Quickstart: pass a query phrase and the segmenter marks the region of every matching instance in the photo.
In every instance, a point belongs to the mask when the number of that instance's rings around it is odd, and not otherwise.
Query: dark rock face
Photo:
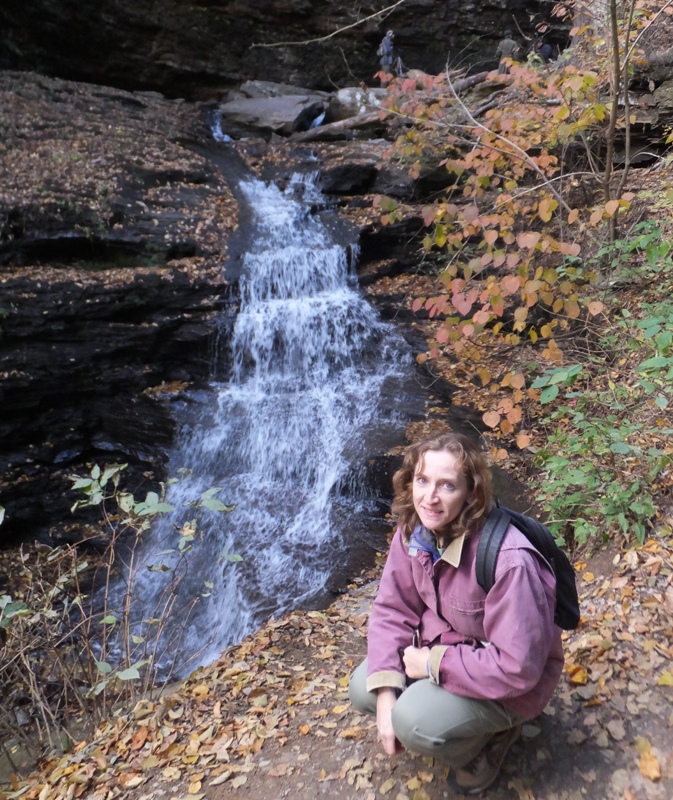
[[[237,220],[237,205],[222,174],[191,148],[211,136],[198,108],[156,97],[46,79],[35,75],[0,73],[0,101],[4,109],[0,142],[0,412],[0,503],[7,509],[2,538],[64,518],[72,501],[66,474],[86,469],[86,463],[129,462],[129,479],[136,484],[159,479],[173,433],[169,404],[183,386],[205,381],[211,373],[211,348],[216,330],[236,303],[236,269],[226,267],[228,242]]]
[[[381,2],[337,3],[326,0],[202,0],[198,2],[118,0],[114,3],[94,3],[81,0],[27,0],[0,4],[0,69],[32,69],[45,74],[132,89],[155,89],[171,97],[220,99],[227,90],[247,79],[259,78],[328,90],[361,82],[371,83],[379,67],[375,51],[386,29],[396,30],[396,45],[406,67],[437,73],[445,67],[447,60],[461,65],[485,62],[495,66],[494,54],[503,29],[515,21],[529,34],[545,6],[537,0],[407,0],[383,19],[376,17],[354,27],[348,27],[387,6]],[[324,39],[343,27],[343,33]]]

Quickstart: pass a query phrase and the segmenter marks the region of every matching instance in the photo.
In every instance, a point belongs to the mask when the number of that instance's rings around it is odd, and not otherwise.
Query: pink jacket
[[[454,540],[434,565],[431,553],[415,545],[415,535],[406,543],[399,528],[393,539],[369,622],[367,689],[371,691],[381,687],[405,688],[407,682],[400,654],[412,643],[414,630],[420,630],[421,645],[431,647],[429,663],[430,679],[455,694],[472,698],[494,700],[528,720],[541,713],[554,692],[563,668],[563,654],[560,629],[553,623],[555,600],[555,579],[551,568],[515,527],[510,525],[498,558],[495,583],[488,595],[478,585],[475,575],[475,560],[479,534]]]

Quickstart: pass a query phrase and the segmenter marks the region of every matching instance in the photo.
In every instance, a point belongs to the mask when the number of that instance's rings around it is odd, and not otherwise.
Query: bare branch
[[[251,48],[275,48],[285,46],[301,46],[326,41],[338,35],[343,32],[356,27],[368,21],[391,13],[394,9],[403,4],[407,0],[398,0],[394,4],[378,11],[353,23],[338,29],[328,35],[311,39],[299,41],[288,41],[272,43],[255,43],[251,44]]]

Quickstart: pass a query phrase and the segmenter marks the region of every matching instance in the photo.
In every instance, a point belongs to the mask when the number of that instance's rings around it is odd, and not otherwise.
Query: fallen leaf
[[[661,773],[658,761],[656,757],[650,753],[646,752],[641,755],[639,764],[640,772],[647,778],[654,782],[659,780],[661,777]]]
[[[379,791],[382,796],[386,794],[393,789],[396,784],[395,779],[389,778],[380,786]]]
[[[673,686],[673,673],[667,670],[662,673],[657,682],[661,686]]]
[[[247,776],[243,775],[239,775],[231,781],[231,785],[235,788],[238,788],[243,785],[247,782]]]
[[[620,720],[611,720],[606,726],[610,734],[616,741],[620,741],[624,738],[626,734],[623,722]]]

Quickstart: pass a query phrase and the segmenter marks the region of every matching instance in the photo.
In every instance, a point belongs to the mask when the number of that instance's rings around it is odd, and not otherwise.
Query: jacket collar
[[[441,559],[457,569],[460,564],[465,538],[464,534],[450,542],[441,556],[437,553],[435,536],[428,529],[419,524],[414,530],[410,538],[409,546],[414,556],[418,550],[423,550],[431,554],[433,563]]]
[[[458,568],[461,560],[462,552],[465,540],[465,536],[464,534],[459,537],[451,541],[444,551],[441,557],[441,560],[445,561],[455,568]]]

